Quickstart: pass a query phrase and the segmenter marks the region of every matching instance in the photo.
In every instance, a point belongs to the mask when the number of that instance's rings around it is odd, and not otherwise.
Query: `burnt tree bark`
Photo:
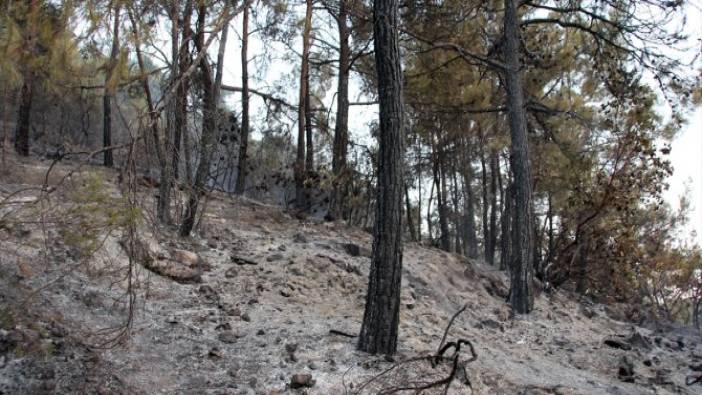
[[[242,102],[241,131],[239,145],[239,152],[235,190],[235,194],[242,195],[245,190],[247,170],[247,157],[249,130],[249,96],[248,73],[249,10],[249,5],[248,0],[246,0],[243,9],[241,61],[242,69],[242,87],[241,98]]]
[[[308,115],[307,107],[308,97],[308,86],[310,41],[312,12],[312,0],[306,0],[306,10],[303,35],[303,46],[300,77],[300,84],[298,106],[298,127],[297,154],[294,171],[294,175],[296,188],[296,206],[300,209],[306,209],[307,203],[305,187],[305,171],[307,164],[305,152],[305,142],[306,126]]]
[[[511,140],[511,165],[514,178],[514,228],[512,246],[510,297],[509,301],[514,311],[519,314],[526,314],[532,310],[534,297],[533,292],[532,242],[531,219],[531,190],[527,134],[523,87],[521,76],[521,63],[519,58],[520,46],[520,26],[517,8],[518,0],[505,0],[504,30],[505,46],[504,50],[505,62],[505,75],[508,115]]]
[[[349,90],[350,57],[348,17],[347,0],[340,0],[338,14],[335,16],[339,33],[339,67],[337,85],[337,106],[332,155],[332,170],[334,178],[332,204],[332,212],[336,216],[343,212],[343,204],[346,188],[345,189],[347,167],[348,133]]]
[[[202,131],[200,141],[200,156],[187,203],[186,210],[179,232],[181,237],[188,237],[194,226],[201,195],[203,194],[209,172],[212,153],[214,147],[216,128],[216,109],[218,97],[218,90],[217,81],[221,82],[221,70],[223,58],[223,50],[226,38],[223,30],[220,52],[218,60],[216,80],[206,56],[202,58],[199,65],[203,94],[203,114]],[[197,32],[195,36],[195,46],[199,53],[204,50],[205,21],[207,7],[203,1],[198,8]],[[224,24],[224,29],[228,29],[228,24]]]
[[[497,173],[499,173],[499,159],[496,151],[490,152],[490,183],[489,187],[490,209],[488,238],[486,248],[486,261],[491,265],[495,265],[495,252],[497,240]]]
[[[405,130],[402,96],[402,76],[398,34],[399,16],[397,0],[375,0],[374,5],[373,22],[374,28],[375,65],[377,74],[380,123],[378,165],[376,220],[374,231],[373,253],[364,316],[359,338],[358,349],[370,353],[394,354],[397,348],[399,320],[401,274],[402,270],[402,208]]]
[[[103,149],[112,146],[112,116],[111,112],[112,108],[111,102],[114,95],[114,84],[112,80],[114,71],[117,64],[119,53],[119,37],[120,15],[121,7],[118,1],[112,10],[114,13],[112,39],[111,51],[106,70],[105,81],[105,86],[103,96]],[[106,167],[113,167],[114,163],[113,152],[111,149],[106,149],[103,154],[103,165]]]
[[[23,64],[22,69],[23,82],[20,92],[20,97],[14,143],[15,151],[22,156],[29,156],[29,137],[31,117],[31,111],[34,93],[34,87],[36,75],[30,64]],[[37,0],[31,0],[26,5],[28,8],[24,21],[27,31],[23,50],[31,57],[36,56],[37,38],[37,28],[36,23],[30,15],[36,14],[39,5]]]
[[[187,103],[190,80],[189,78],[183,78],[176,91],[175,102],[175,117],[174,132],[171,156],[172,157],[173,175],[176,180],[180,178],[180,158],[181,146],[189,151],[187,148]],[[178,67],[180,71],[186,70],[191,66],[190,51],[190,44],[192,32],[190,26],[193,9],[193,0],[187,0],[184,8],[182,22],[181,44],[178,56]],[[190,183],[190,176],[189,153],[186,157],[186,180]]]

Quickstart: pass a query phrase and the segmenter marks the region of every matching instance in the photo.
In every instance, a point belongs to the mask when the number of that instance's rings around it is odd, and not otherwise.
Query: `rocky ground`
[[[208,202],[200,233],[188,241],[175,238],[172,230],[141,226],[135,244],[141,251],[130,267],[123,235],[116,233],[104,237],[99,253],[83,260],[64,242],[65,234],[40,220],[37,210],[16,211],[7,202],[31,203],[39,192],[32,190],[14,194],[3,206],[0,234],[0,394],[73,393],[125,394],[333,394],[380,393],[385,389],[441,379],[451,372],[450,362],[433,367],[427,360],[405,361],[435,353],[451,317],[466,305],[451,327],[446,340],[467,339],[474,345],[477,359],[467,364],[471,354],[464,347],[459,357],[459,368],[448,394],[702,394],[702,385],[687,386],[684,379],[702,369],[702,338],[687,329],[650,329],[624,322],[618,308],[582,302],[562,290],[537,296],[535,313],[525,317],[513,317],[506,303],[506,277],[492,267],[410,242],[405,246],[399,354],[392,358],[362,354],[354,348],[362,317],[370,254],[371,235],[338,222],[305,221],[292,217],[277,207],[216,194]],[[0,186],[2,199],[32,184],[30,180],[5,177]],[[116,344],[104,342],[117,336],[130,313],[133,319],[128,337]],[[46,164],[22,164],[24,175],[45,170]],[[124,295],[136,296],[133,309]],[[377,379],[371,378],[395,366]],[[436,388],[425,393],[442,393]]]

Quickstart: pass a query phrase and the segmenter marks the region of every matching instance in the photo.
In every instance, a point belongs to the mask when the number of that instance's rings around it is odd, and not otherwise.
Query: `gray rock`
[[[231,344],[238,342],[236,341],[242,336],[240,336],[236,333],[232,331],[222,331],[218,336],[218,340],[219,340],[224,343]]]
[[[304,234],[300,233],[295,233],[297,234],[293,235],[293,242],[298,243],[308,243],[308,239],[307,238]]]
[[[633,362],[631,362],[627,356],[622,356],[618,368],[618,375],[619,379],[625,382],[633,383],[635,381],[634,374],[634,366]]]
[[[292,375],[290,383],[290,387],[294,389],[303,388],[309,388],[314,386],[315,382],[313,379],[311,374],[303,373],[300,373]]]

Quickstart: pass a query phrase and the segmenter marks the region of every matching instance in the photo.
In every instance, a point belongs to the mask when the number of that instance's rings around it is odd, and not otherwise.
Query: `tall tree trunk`
[[[513,213],[514,206],[513,185],[508,185],[504,194],[503,207],[503,212],[501,217],[500,262],[500,270],[510,270],[512,245]]]
[[[30,64],[22,64],[22,71],[23,83],[20,92],[20,97],[14,143],[16,152],[22,156],[29,156],[29,139],[31,116],[31,111],[34,93],[36,75]],[[37,0],[30,0],[28,6],[26,18],[27,26],[27,37],[24,43],[25,49],[31,56],[36,56],[37,24],[32,15],[36,15],[39,5]]]
[[[497,240],[497,173],[499,173],[499,159],[496,151],[493,150],[490,155],[490,188],[489,192],[490,204],[490,211],[488,235],[488,239],[486,251],[486,261],[491,265],[495,265],[495,251]]]
[[[517,314],[526,314],[532,310],[534,297],[533,292],[532,242],[531,219],[531,191],[526,119],[524,104],[524,95],[521,76],[521,66],[519,57],[520,47],[520,25],[517,8],[518,0],[505,0],[504,32],[505,40],[505,74],[508,115],[511,139],[511,165],[514,176],[515,203],[514,210],[514,235],[511,264],[510,305]]]
[[[448,223],[448,196],[446,184],[445,148],[443,142],[439,139],[438,160],[437,162],[438,178],[437,182],[439,186],[437,190],[437,202],[439,205],[439,221],[441,232],[440,243],[441,249],[448,252],[451,250],[450,237],[450,233]]]
[[[454,239],[455,247],[454,251],[458,254],[463,254],[463,248],[462,244],[463,236],[461,220],[457,214],[459,211],[459,184],[457,174],[456,158],[451,161],[452,193],[453,214],[452,218],[454,225],[455,232]]]
[[[421,212],[422,206],[422,179],[421,156],[421,146],[418,140],[416,145],[417,149],[417,164],[416,168],[418,184],[417,183],[418,194],[417,217],[417,242],[421,242],[422,238],[421,229],[422,231],[422,216]]]
[[[170,223],[170,197],[173,178],[173,172],[174,164],[168,154],[175,135],[177,106],[175,101],[168,105],[167,125],[165,134],[164,145],[164,158],[161,165],[161,178],[159,186],[159,196],[157,208],[157,218],[161,223],[166,224]],[[178,78],[178,67],[179,45],[178,35],[179,1],[176,0],[172,3],[170,12],[171,28],[171,55],[172,61],[170,73],[170,83],[175,84]]]
[[[432,209],[432,202],[435,188],[436,180],[433,176],[432,181],[428,199],[426,214],[426,219],[428,230],[428,240],[430,245],[433,245],[433,229],[431,216],[432,212],[431,207]]]
[[[210,164],[215,140],[217,112],[218,90],[210,65],[206,57],[202,57],[199,66],[203,92],[203,119],[200,143],[200,156],[191,189],[184,218],[179,231],[180,237],[187,237],[193,229],[201,195],[203,194],[210,168]],[[204,50],[205,20],[207,7],[203,1],[198,8],[197,33],[195,39],[195,46],[199,53]],[[221,79],[221,65],[223,56],[218,56],[217,79]],[[223,28],[228,30],[228,24]],[[220,45],[225,44],[223,39]]]
[[[30,70],[24,73],[23,83],[20,92],[20,99],[15,136],[15,149],[18,154],[22,156],[29,156],[29,137],[31,110],[33,100],[34,82],[34,75]]]
[[[399,16],[397,0],[375,0],[373,13],[374,31],[375,61],[377,74],[380,123],[377,192],[376,223],[374,229],[373,253],[364,316],[359,338],[358,348],[369,353],[395,354],[397,347],[399,320],[401,276],[402,270],[402,207],[405,131],[402,95],[402,76],[398,34]]]
[[[186,181],[190,183],[190,167],[189,163],[190,159],[187,136],[188,131],[187,106],[188,93],[190,84],[190,78],[183,78],[176,91],[175,104],[175,110],[174,139],[172,147],[172,163],[174,179],[179,179],[180,159],[181,146],[187,151],[185,156],[186,162]],[[193,8],[193,0],[187,0],[183,11],[181,43],[178,58],[178,67],[180,71],[186,70],[191,66],[190,53],[190,44],[192,32],[190,27]]]
[[[464,207],[464,243],[466,251],[466,255],[470,258],[477,258],[479,254],[478,251],[478,244],[476,232],[475,215],[475,198],[472,187],[473,171],[471,162],[466,159],[466,169],[463,174],[463,183],[465,200]]]
[[[155,109],[153,97],[148,78],[148,70],[147,72],[141,49],[141,39],[138,24],[131,10],[128,13],[133,28],[133,32],[135,40],[135,50],[137,61],[141,75],[141,80],[142,88],[145,94],[148,113],[149,115],[149,127],[151,131],[153,141],[158,163],[161,169],[164,167],[163,161],[165,160],[159,136],[158,123],[159,115]]]
[[[300,87],[298,106],[298,125],[297,156],[295,166],[296,206],[300,209],[307,209],[307,201],[305,187],[305,168],[307,164],[305,153],[305,145],[306,123],[308,115],[307,107],[308,97],[309,59],[311,28],[312,10],[313,0],[306,0],[306,10],[303,35],[303,47],[301,64]]]
[[[119,53],[119,37],[120,15],[121,7],[118,1],[114,7],[113,31],[110,58],[107,66],[105,80],[105,86],[103,96],[103,149],[112,146],[112,128],[111,103],[114,92],[114,82],[112,81],[115,68],[117,64]],[[103,165],[106,167],[113,167],[114,162],[112,149],[106,149],[103,154]]]
[[[489,209],[488,186],[486,163],[484,148],[486,142],[481,132],[480,150],[481,176],[482,204],[482,217],[483,239],[483,257],[486,263],[492,265],[493,262],[490,262],[489,257],[490,227],[489,229]]]
[[[416,241],[417,239],[412,216],[411,212],[412,212],[410,200],[409,195],[409,188],[406,182],[404,186],[405,206],[406,206],[405,210],[407,219],[407,223],[408,229],[410,233],[410,237],[412,241]]]
[[[304,105],[305,105],[304,113],[305,119],[306,145],[305,172],[309,175],[314,169],[314,154],[313,131],[310,86],[310,80],[309,65],[308,67],[305,84],[306,84]]]
[[[347,0],[340,0],[338,13],[336,17],[339,34],[339,67],[337,85],[337,106],[332,157],[332,171],[334,178],[333,188],[332,207],[333,215],[338,216],[343,210],[343,204],[345,192],[348,142],[349,84],[350,62],[350,56],[348,19]]]
[[[245,0],[243,12],[242,41],[241,55],[242,75],[242,86],[241,99],[242,103],[241,130],[239,145],[239,151],[236,182],[235,187],[235,194],[241,195],[245,192],[247,169],[247,156],[249,132],[249,95],[248,72],[248,52],[249,30],[249,0]]]

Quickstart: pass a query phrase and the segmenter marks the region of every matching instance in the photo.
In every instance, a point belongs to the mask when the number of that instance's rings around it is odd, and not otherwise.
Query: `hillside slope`
[[[320,394],[373,393],[400,383],[435,380],[448,375],[448,363],[434,368],[425,360],[404,364],[364,386],[369,379],[400,361],[435,352],[450,319],[464,304],[467,308],[451,326],[447,339],[469,339],[476,348],[477,360],[464,366],[469,385],[461,372],[451,386],[449,394],[695,394],[702,386],[685,386],[685,377],[693,373],[689,366],[702,365],[702,338],[683,331],[656,332],[610,318],[612,310],[603,306],[581,304],[562,291],[538,296],[534,313],[526,317],[512,317],[505,302],[506,278],[493,268],[414,243],[405,245],[399,354],[393,359],[356,352],[354,339],[343,334],[357,334],[362,319],[371,241],[370,235],[339,223],[306,222],[294,219],[279,208],[244,199],[215,195],[210,199],[200,235],[188,241],[174,239],[171,232],[144,228],[140,234],[140,244],[149,250],[147,260],[134,266],[136,305],[129,339],[117,346],[92,347],[110,335],[97,329],[120,326],[130,312],[124,296],[129,263],[120,234],[106,236],[102,250],[85,265],[76,266],[77,258],[55,229],[43,227],[32,219],[32,210],[24,214],[26,223],[2,227],[0,253],[0,394],[71,393],[127,394],[263,394],[296,393]],[[4,197],[27,186],[8,179],[0,186]],[[46,165],[23,164],[25,173],[44,171]],[[312,375],[294,377],[304,388],[292,389],[291,380],[296,373]],[[28,202],[33,198],[31,191],[16,195]],[[204,265],[202,274],[193,268],[197,259]]]

